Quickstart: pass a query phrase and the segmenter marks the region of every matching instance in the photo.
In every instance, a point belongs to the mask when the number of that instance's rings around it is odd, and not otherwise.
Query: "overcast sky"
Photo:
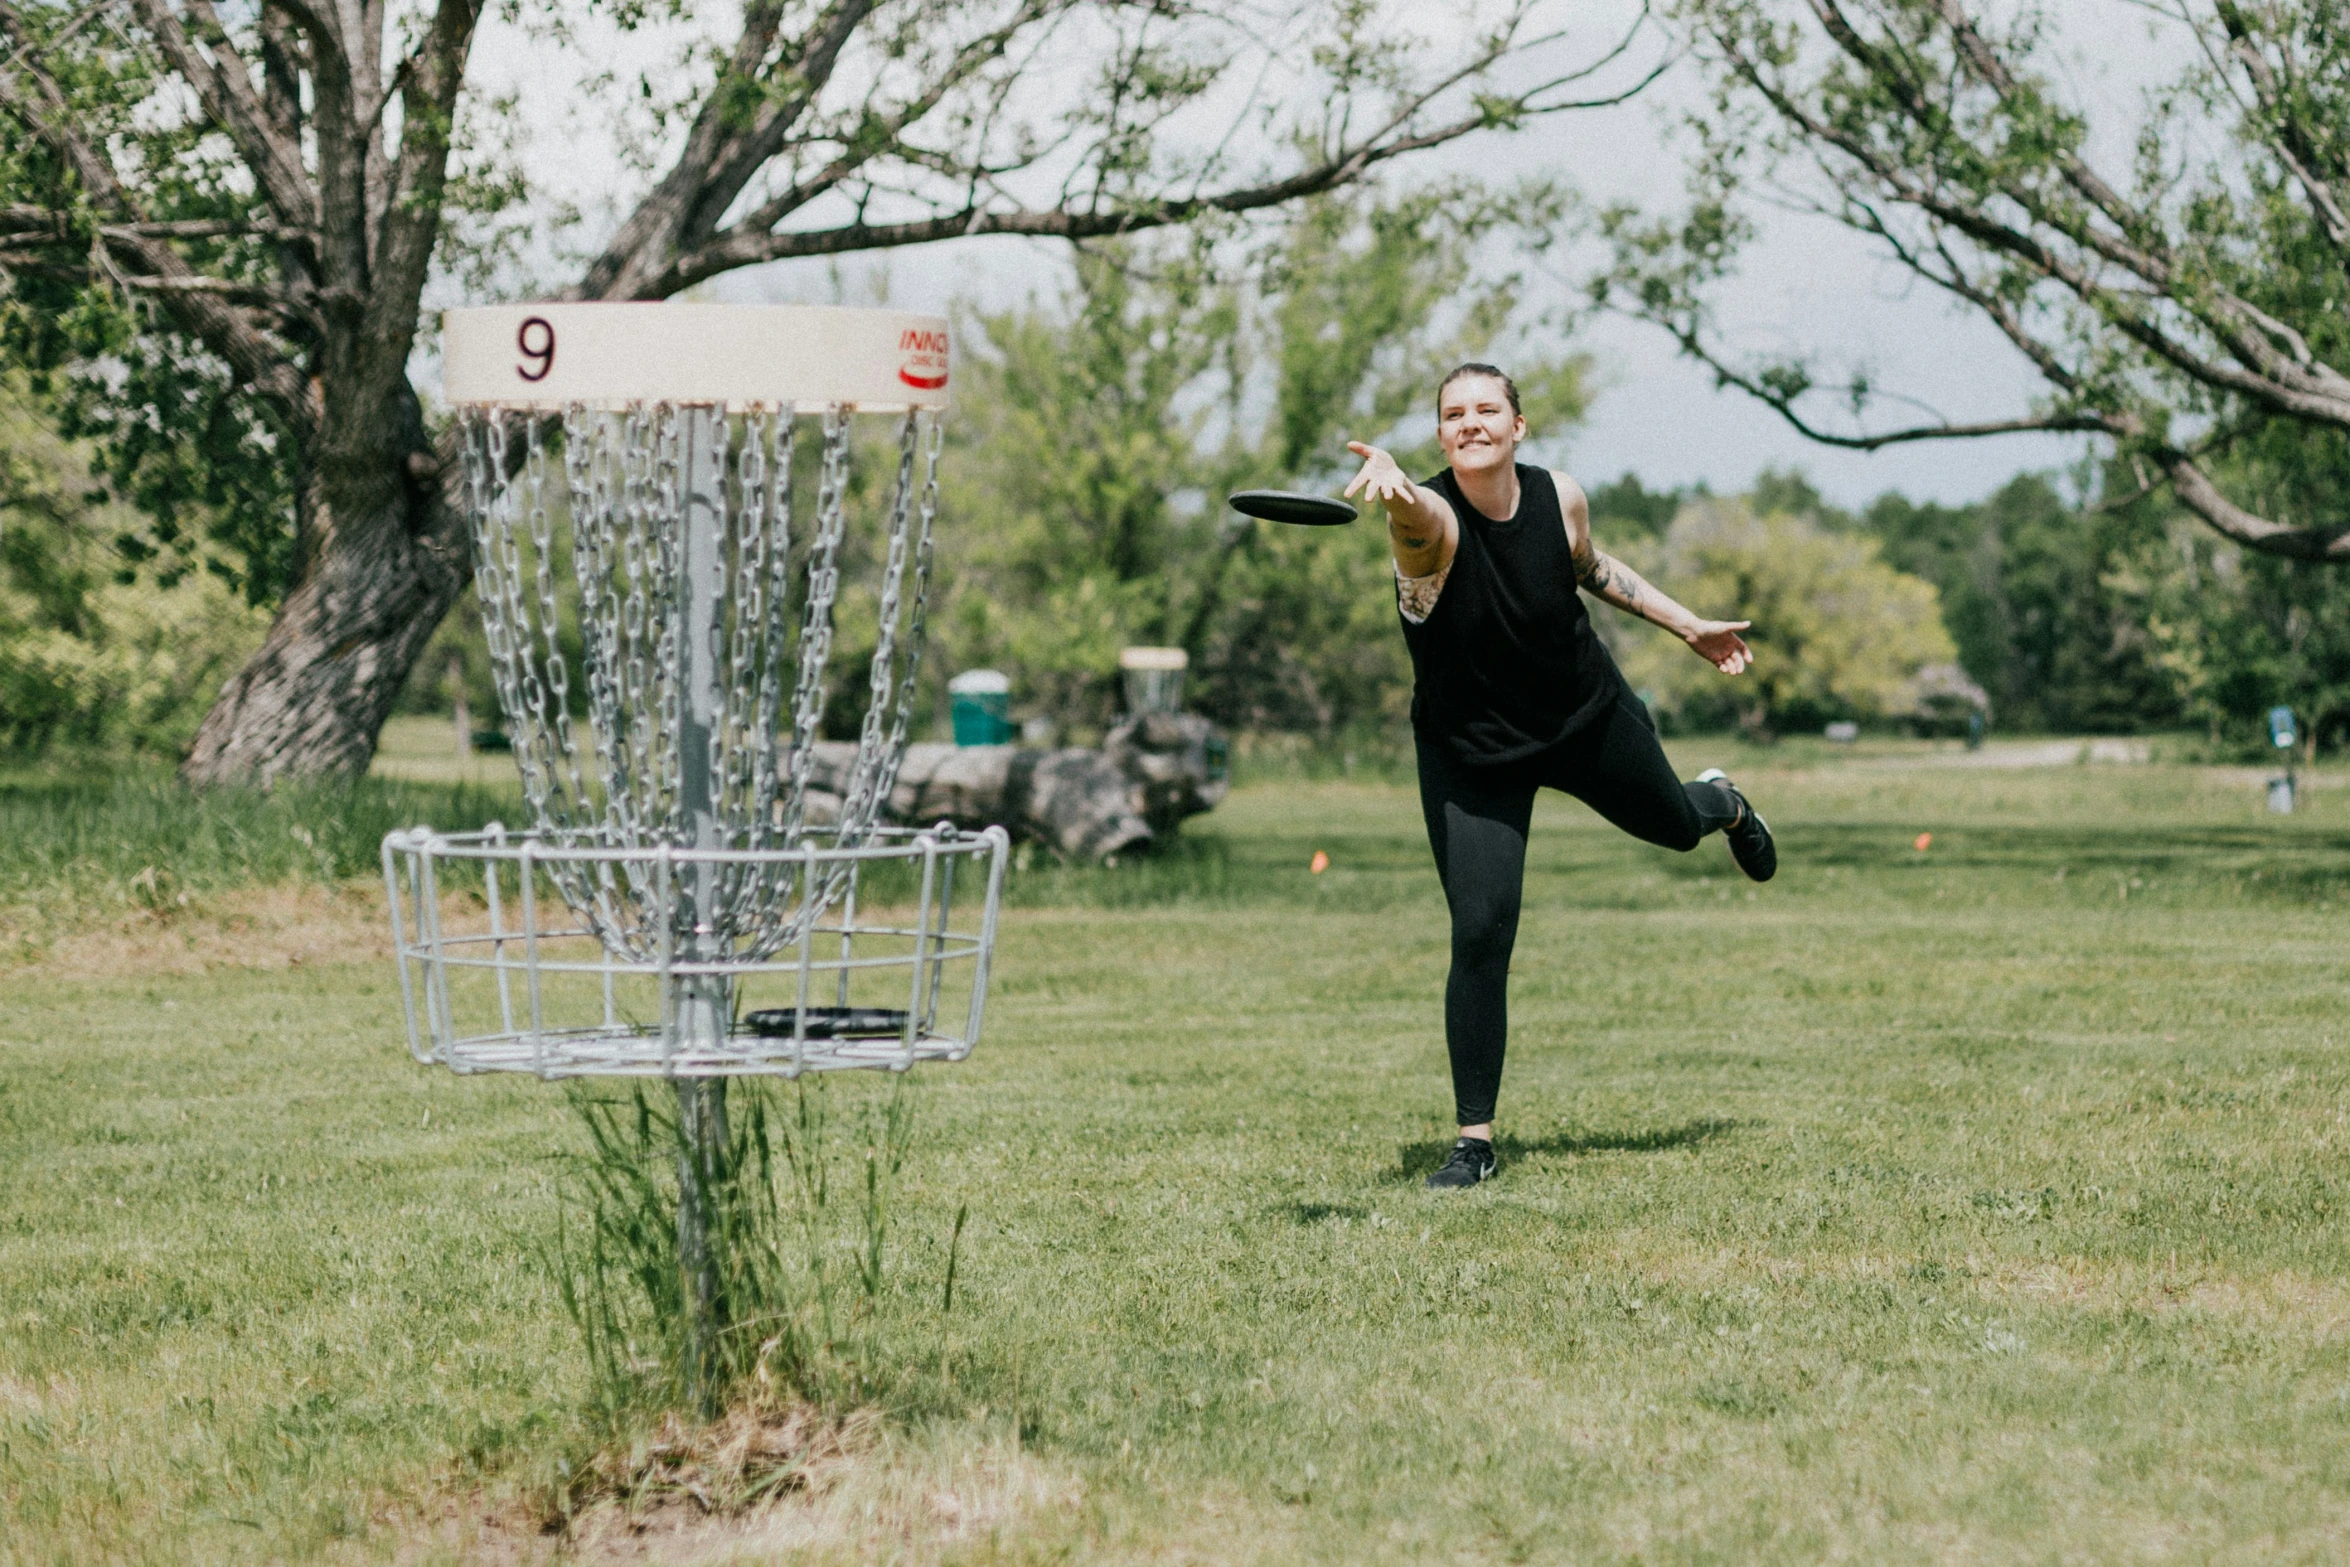
[[[1765,467],[1800,468],[1832,498],[1851,505],[1896,488],[1916,498],[1958,502],[1983,496],[2022,469],[2064,469],[2084,451],[2079,439],[2018,435],[1971,442],[1920,443],[1866,455],[1811,444],[1742,393],[1720,391],[1656,329],[1619,320],[1600,322],[1576,343],[1595,358],[1601,394],[1566,448],[1566,463],[1588,484],[1634,472],[1654,488],[1703,482],[1722,492],[1742,489]],[[1865,361],[1880,387],[1923,398],[1952,419],[2020,414],[2039,385],[2006,342],[1832,223],[1774,216],[1745,257],[1741,276],[1717,298],[1729,340],[1753,352],[1806,348]],[[1411,162],[1405,176],[1472,171],[1503,180],[1534,171],[1565,177],[1591,199],[1669,203],[1680,188],[1683,146],[1673,127],[1700,85],[1685,66],[1627,105],[1558,116],[1517,134],[1484,136]],[[846,260],[852,271],[886,266],[893,303],[940,310],[958,298],[998,306],[1056,291],[1066,262],[1060,246],[992,238]],[[2158,35],[2145,11],[2126,0],[2064,0],[2056,55],[2073,92],[2119,132],[2142,86],[2178,65],[2177,40]],[[593,125],[534,142],[525,157],[550,186],[636,188],[593,144]],[[720,279],[718,297],[767,300],[828,298],[834,285],[824,264],[786,263]],[[485,33],[486,75],[543,83],[563,70],[544,44]],[[1596,44],[1636,9],[1622,0],[1572,0],[1560,13]]]

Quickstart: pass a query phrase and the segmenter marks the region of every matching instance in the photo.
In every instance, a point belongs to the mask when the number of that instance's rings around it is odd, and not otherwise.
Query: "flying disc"
[[[1228,504],[1235,510],[1251,517],[1304,526],[1333,526],[1349,524],[1358,519],[1355,507],[1349,502],[1324,496],[1276,490],[1248,490],[1230,494]]]
[[[904,1010],[813,1006],[804,1009],[806,1019],[805,1038],[813,1040],[859,1037],[881,1037],[903,1035],[908,1016]],[[802,1009],[787,1007],[752,1011],[744,1019],[753,1033],[765,1037],[794,1038]]]

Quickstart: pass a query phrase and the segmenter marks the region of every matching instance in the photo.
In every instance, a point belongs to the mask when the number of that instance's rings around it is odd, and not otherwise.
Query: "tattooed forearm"
[[[1587,544],[1576,555],[1579,577],[1587,588],[1605,601],[1642,618],[1657,619],[1655,602],[1660,596],[1634,571],[1619,561]]]

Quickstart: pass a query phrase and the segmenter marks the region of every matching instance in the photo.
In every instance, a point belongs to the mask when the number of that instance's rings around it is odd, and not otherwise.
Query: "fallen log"
[[[944,819],[971,828],[1002,824],[1020,841],[1039,843],[1067,859],[1099,859],[1148,849],[1172,839],[1182,819],[1211,809],[1228,791],[1223,737],[1207,720],[1191,715],[1148,714],[1114,728],[1101,749],[919,744],[908,746],[884,814],[899,824],[926,824]],[[857,750],[847,742],[820,742],[815,748],[808,816],[813,823],[836,819]]]

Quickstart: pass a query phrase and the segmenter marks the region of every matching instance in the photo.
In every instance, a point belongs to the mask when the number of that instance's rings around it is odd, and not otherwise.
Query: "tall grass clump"
[[[477,827],[514,807],[510,795],[473,785],[426,785],[378,779],[289,782],[269,791],[227,788],[194,791],[161,772],[137,772],[112,779],[0,784],[0,900],[58,890],[126,889],[152,869],[190,891],[308,879],[337,881],[373,873],[385,833],[425,822],[449,831]]]
[[[583,1087],[571,1099],[585,1133],[585,1149],[571,1160],[552,1261],[563,1306],[581,1335],[590,1367],[593,1412],[608,1429],[647,1413],[683,1409],[711,1416],[738,1402],[791,1399],[853,1405],[878,1388],[878,1330],[894,1198],[915,1125],[908,1081],[902,1075],[856,1135],[834,1126],[825,1079],[812,1075],[785,1087],[746,1080],[732,1083],[721,1136],[693,1138],[663,1096],[639,1086],[618,1097]],[[713,1286],[706,1320],[693,1309],[694,1278],[680,1236],[681,1177],[690,1172],[699,1182]]]

